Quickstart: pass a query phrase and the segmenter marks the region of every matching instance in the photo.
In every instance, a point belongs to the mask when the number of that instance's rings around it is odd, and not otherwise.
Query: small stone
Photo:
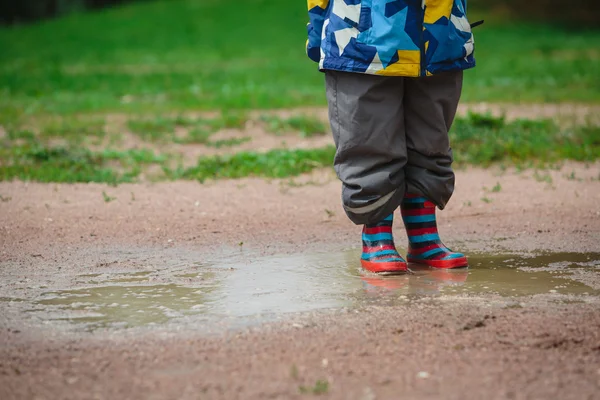
[[[418,371],[417,377],[423,379],[427,379],[431,376],[430,375],[428,372],[424,371],[420,371],[419,373]]]

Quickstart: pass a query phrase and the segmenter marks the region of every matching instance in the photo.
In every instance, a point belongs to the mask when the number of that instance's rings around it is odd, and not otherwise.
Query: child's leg
[[[406,188],[404,169],[407,159],[404,129],[405,116],[403,107],[404,77],[388,77],[332,71],[326,71],[326,85],[330,119],[336,150],[334,165],[338,177],[342,183],[342,200],[346,214],[356,224],[376,224],[394,212],[401,202]]]
[[[448,132],[453,122],[458,105],[462,88],[463,73],[460,71],[441,74],[428,77],[406,79],[404,97],[406,140],[408,161],[405,169],[408,193],[423,195],[435,204],[438,208],[443,209],[453,193],[455,178],[451,165],[453,160],[451,148],[449,143]]]
[[[453,121],[459,101],[462,84],[462,71],[422,78],[408,79],[405,86],[405,120],[408,161],[406,166],[407,194],[401,205],[402,214],[409,240],[408,260],[440,268],[453,268],[467,265],[467,259],[463,254],[452,251],[443,244],[438,233],[434,207],[444,208],[454,189],[454,174],[451,167],[452,154],[447,133]]]
[[[327,71],[326,79],[330,118],[336,149],[334,164],[336,172],[343,185],[342,194],[343,206],[349,218],[356,224],[364,224],[362,237],[363,245],[363,253],[361,257],[361,266],[372,272],[407,272],[407,264],[396,251],[392,235],[393,212],[400,205],[405,193],[404,167],[407,161],[404,127],[404,114],[402,101],[404,89],[404,79],[399,77],[387,77]]]

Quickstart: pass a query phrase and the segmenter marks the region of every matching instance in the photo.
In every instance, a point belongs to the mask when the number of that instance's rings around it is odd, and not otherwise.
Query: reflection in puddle
[[[575,295],[600,295],[600,291],[572,278],[574,271],[582,269],[594,271],[600,278],[600,254],[559,253],[528,258],[517,256],[495,255],[474,255],[469,257],[470,268],[461,268],[448,270],[431,268],[413,264],[409,265],[414,274],[383,277],[372,274],[361,274],[363,285],[363,300],[379,302],[392,299],[407,300],[433,296],[498,295],[506,297],[517,297],[540,294]]]
[[[134,327],[182,321],[204,323],[208,320],[219,321],[226,317],[250,317],[261,320],[286,313],[328,308],[350,307],[390,298],[403,300],[409,304],[411,299],[432,296],[475,295],[492,294],[515,297],[540,294],[600,295],[600,291],[570,278],[573,271],[584,270],[600,274],[600,254],[553,254],[530,258],[513,256],[487,256],[475,255],[470,257],[470,269],[436,270],[412,265],[413,274],[383,277],[362,273],[359,267],[357,250],[348,252],[264,258],[245,263],[204,266],[199,264],[175,271],[167,268],[161,270],[80,275],[86,287],[45,293],[32,302],[33,312],[37,317],[47,321],[69,321],[85,329]]]

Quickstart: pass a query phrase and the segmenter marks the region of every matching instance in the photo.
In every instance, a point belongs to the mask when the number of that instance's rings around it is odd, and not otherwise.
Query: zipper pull
[[[477,27],[478,26],[483,24],[484,22],[484,20],[480,20],[470,24],[470,27],[473,28]]]

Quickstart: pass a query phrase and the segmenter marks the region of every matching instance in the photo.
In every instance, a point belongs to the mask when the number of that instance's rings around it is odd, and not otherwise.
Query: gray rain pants
[[[462,88],[463,72],[459,71],[418,78],[388,77],[327,70],[325,74],[329,116],[336,148],[334,163],[335,171],[342,184],[342,200],[346,214],[356,224],[376,223],[391,214],[399,206],[406,192],[425,196],[442,210],[453,193],[455,177],[451,166],[453,159],[448,137],[448,132],[455,116]]]

